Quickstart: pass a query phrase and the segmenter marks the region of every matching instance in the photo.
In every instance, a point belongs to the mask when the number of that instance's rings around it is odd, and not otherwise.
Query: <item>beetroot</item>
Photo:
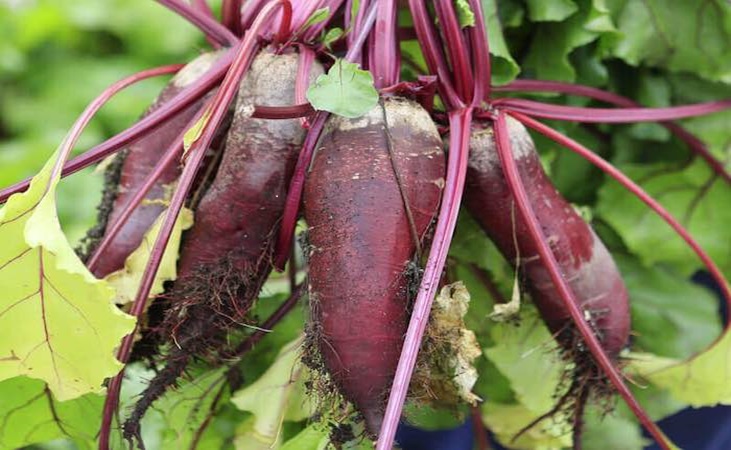
[[[105,198],[114,198],[110,211],[101,210],[100,221],[104,226],[115,223],[132,198],[135,192],[145,181],[164,154],[170,143],[180,135],[205,101],[202,99],[182,111],[148,135],[134,143],[117,158],[122,158],[122,162],[109,167],[111,171],[119,170],[119,176],[107,175],[115,181],[106,186]],[[104,255],[93,268],[94,276],[102,277],[123,267],[126,259],[141,243],[144,235],[165,208],[166,193],[180,175],[179,165],[174,164],[167,167],[143,201],[134,211],[105,250]],[[162,91],[153,105],[146,111],[145,115],[149,114],[174,97],[184,88],[195,81],[210,68],[218,57],[218,53],[207,53],[200,56],[185,66]]]
[[[607,353],[614,359],[627,342],[630,326],[628,295],[620,274],[610,254],[589,225],[583,220],[555,188],[544,172],[533,142],[523,125],[509,117],[507,121],[514,158],[532,206],[565,277],[576,296],[587,320],[592,326]],[[520,270],[527,280],[528,287],[533,299],[550,330],[558,335],[559,342],[570,351],[576,341],[570,316],[550,278],[548,271],[540,259],[536,245],[529,237],[527,226],[520,216],[503,174],[495,144],[493,128],[473,128],[464,201],[468,209],[505,257],[512,261],[516,259],[516,240],[519,252]]]
[[[409,314],[409,284],[415,282],[407,274],[407,267],[414,258],[418,240],[423,238],[437,212],[445,169],[441,140],[428,113],[414,102],[397,98],[389,98],[384,101],[388,127],[384,127],[384,111],[380,104],[360,119],[331,118],[324,133],[305,186],[304,199],[305,218],[309,226],[310,299],[313,311],[314,330],[325,365],[344,396],[353,402],[364,416],[370,431],[375,434],[380,426],[386,399],[398,360]],[[405,204],[409,205],[413,220],[414,236]],[[396,173],[400,175],[402,195]]]

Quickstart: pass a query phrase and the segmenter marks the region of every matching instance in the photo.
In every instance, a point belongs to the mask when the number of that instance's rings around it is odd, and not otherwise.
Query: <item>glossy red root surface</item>
[[[417,282],[407,275],[407,266],[414,257],[416,245],[395,173],[399,173],[405,198],[410,208],[418,240],[423,238],[437,212],[445,174],[444,156],[440,138],[426,111],[412,101],[392,98],[384,100],[388,126],[392,140],[393,162],[389,152],[388,139],[380,105],[359,119],[331,118],[323,135],[305,186],[304,199],[305,217],[309,226],[309,260],[310,300],[313,311],[314,328],[326,366],[344,395],[354,403],[365,417],[369,430],[375,434],[380,426],[389,388],[395,371],[407,325],[409,305],[408,291],[410,283]]]
[[[604,348],[613,359],[628,341],[630,325],[628,294],[615,263],[604,245],[591,228],[559,193],[544,172],[533,142],[523,125],[509,117],[507,121],[514,156],[524,185],[539,222],[565,277],[580,303],[588,322],[592,325]],[[529,236],[525,222],[520,219],[520,214],[503,175],[496,149],[493,130],[489,125],[481,129],[475,128],[472,134],[465,200],[468,209],[506,258],[515,262],[517,241],[521,274],[526,280],[533,298],[550,330],[559,334],[559,342],[570,350],[574,342],[570,316],[551,280],[549,273],[540,259],[536,245]]]
[[[173,140],[178,137],[203,103],[202,98],[176,115],[145,137],[130,145],[125,153],[116,194],[112,208],[107,220],[108,225],[115,223],[124,209],[132,199],[136,190],[141,187]],[[94,268],[94,276],[101,277],[122,268],[127,257],[140,245],[145,234],[165,208],[165,201],[172,185],[180,175],[180,166],[172,163],[162,174],[142,203],[133,212],[106,249]],[[154,111],[179,93],[184,88],[194,82],[210,68],[217,58],[217,53],[208,53],[200,56],[185,66],[162,91],[153,105],[146,111],[145,115]]]

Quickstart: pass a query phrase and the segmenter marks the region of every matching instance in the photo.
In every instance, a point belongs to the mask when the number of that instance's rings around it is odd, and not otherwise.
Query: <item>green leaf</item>
[[[326,449],[330,441],[329,436],[329,432],[320,425],[316,423],[309,426],[283,445],[279,450],[322,450]]]
[[[519,404],[512,404],[486,403],[482,408],[482,420],[494,434],[499,442],[506,447],[514,449],[532,449],[543,450],[569,448],[573,445],[570,430],[566,424],[558,423],[550,419],[542,421],[522,434],[519,438],[513,441],[514,436],[537,417],[534,412]]]
[[[344,35],[344,30],[339,27],[334,27],[336,28],[329,29],[324,36],[322,40],[323,45],[327,48],[331,50],[331,45],[338,40]]]
[[[650,352],[656,355],[677,358],[687,358],[706,348],[722,331],[716,297],[709,291],[688,281],[685,277],[668,267],[657,266],[650,268],[642,266],[638,261],[627,256],[614,255],[629,293],[632,317],[633,345],[634,350]]]
[[[104,279],[116,289],[115,304],[124,304],[134,301],[152,249],[167,211],[165,209],[145,235],[139,247],[128,256],[122,269],[109,274]],[[177,277],[177,261],[182,234],[182,231],[191,227],[193,223],[193,214],[191,210],[183,208],[178,216],[153,283],[149,296],[151,298],[165,291],[163,285],[167,281],[174,281]]]
[[[475,26],[475,18],[474,13],[471,8],[467,0],[454,0],[454,5],[457,12],[458,18],[459,23],[462,28]]]
[[[196,437],[206,430],[220,406],[225,403],[229,396],[225,373],[228,368],[225,367],[205,372],[192,380],[181,385],[177,389],[167,391],[163,397],[155,403],[155,408],[162,412],[161,416],[165,425],[163,431],[161,448],[168,449],[186,449],[190,447]],[[224,436],[211,436],[218,445],[207,448],[220,448],[223,442]],[[213,440],[208,442],[213,445]]]
[[[328,17],[330,13],[330,7],[324,7],[314,11],[307,20],[302,27],[303,30],[311,26],[324,22]]]
[[[303,420],[314,413],[313,404],[306,399],[304,384],[304,367],[300,362],[300,350],[304,337],[301,336],[288,344],[281,350],[278,358],[258,380],[235,393],[231,401],[239,410],[251,412],[254,416],[251,422],[238,431],[236,439],[237,448],[266,449],[274,447],[279,443],[281,425],[285,421],[298,421]]]
[[[679,220],[727,275],[731,274],[731,229],[728,225],[731,221],[731,209],[718,206],[731,204],[731,188],[719,178],[715,179],[703,161],[697,160],[684,169],[676,171],[664,164],[647,165],[631,164],[619,166],[620,170],[639,183],[648,193],[663,204],[675,218]],[[663,262],[671,263],[684,277],[702,267],[701,263],[680,237],[642,202],[630,194],[616,182],[605,183],[600,191],[596,212],[619,233],[628,247],[648,266]]]
[[[590,43],[602,35],[615,33],[615,29],[603,0],[585,0],[580,3],[580,10],[562,22],[542,23],[538,26],[523,67],[534,78],[548,80],[555,80],[573,82],[576,76],[575,71],[569,60],[569,54],[575,49]]]
[[[645,353],[636,353],[629,355],[630,364],[626,367],[629,372],[644,378],[657,387],[668,390],[674,398],[695,407],[710,406],[721,404],[727,405],[731,404],[731,385],[728,381],[728,368],[731,363],[731,333],[725,332],[721,338],[711,348],[687,361],[680,361],[670,358],[665,358]]]
[[[503,34],[503,27],[499,18],[496,0],[481,0],[485,24],[487,28],[490,51],[492,58],[492,82],[496,85],[502,85],[513,81],[520,72],[520,68],[510,53]]]
[[[114,351],[122,338],[134,329],[134,318],[123,313],[112,302],[114,291],[106,282],[95,278],[86,268],[75,253],[61,230],[56,214],[55,189],[60,177],[50,178],[58,155],[57,151],[33,181],[26,192],[12,196],[0,211],[0,284],[3,288],[3,295],[0,299],[0,374],[0,381],[22,375],[46,381],[54,395],[59,401],[69,400],[85,394],[102,392],[104,379],[115,375],[123,367],[115,358]]]
[[[607,2],[612,5],[621,37],[607,37],[603,45],[611,55],[620,58],[634,66],[645,65],[667,69],[674,72],[689,71],[711,80],[731,82],[731,60],[728,56],[731,39],[731,3],[725,0],[710,0],[701,3],[691,0],[661,0],[629,1],[614,0]]]
[[[59,402],[51,393],[44,382],[24,377],[17,377],[0,382],[0,449],[14,449],[59,438],[68,438],[73,440],[79,449],[91,449],[94,445],[95,437],[98,431],[104,397],[93,394],[88,394],[73,400]]]
[[[565,370],[565,363],[559,359],[557,344],[532,305],[526,304],[521,311],[521,320],[518,327],[513,323],[501,323],[492,328],[492,335],[495,345],[484,350],[485,354],[508,379],[519,403],[529,411],[535,413],[534,418],[552,409],[555,404],[561,378]],[[542,380],[538,384],[535,380]]]
[[[582,440],[583,448],[587,450],[613,449],[632,450],[642,450],[652,442],[642,436],[642,432],[637,422],[620,414],[616,411],[608,414],[597,407],[589,407],[585,415],[585,429],[582,435]]]
[[[528,11],[530,20],[535,22],[542,21],[561,21],[569,17],[578,11],[578,7],[573,0],[527,0]]]
[[[351,63],[339,58],[327,73],[318,77],[313,85],[307,90],[307,98],[315,109],[326,111],[349,118],[359,118],[375,107],[378,101],[378,93],[374,86],[374,81],[370,72],[359,69],[357,64]]]

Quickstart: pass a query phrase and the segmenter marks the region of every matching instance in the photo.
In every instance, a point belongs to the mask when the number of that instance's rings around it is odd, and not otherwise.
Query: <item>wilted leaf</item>
[[[95,278],[77,257],[61,230],[56,214],[55,193],[58,177],[51,179],[52,168],[58,155],[57,151],[33,181],[26,192],[12,196],[0,212],[0,283],[2,294],[0,298],[0,380],[24,375],[46,381],[56,398],[61,401],[72,399],[88,393],[102,392],[104,379],[116,374],[122,366],[115,358],[114,351],[122,338],[134,329],[134,319],[117,309],[112,302],[114,291],[106,282]]]
[[[307,91],[307,98],[315,109],[326,111],[349,118],[357,118],[365,114],[373,108],[378,103],[378,93],[374,86],[374,81],[370,72],[359,69],[358,65],[339,58],[327,73],[318,77],[315,82]]]
[[[680,171],[661,165],[623,165],[619,168],[631,178],[638,181],[645,190],[662,204],[686,227],[700,245],[726,274],[731,274],[731,220],[731,208],[718,206],[731,204],[731,188],[720,178],[714,178],[704,162],[699,160]],[[700,261],[681,238],[662,220],[643,203],[630,194],[616,182],[605,183],[600,191],[596,212],[619,233],[628,247],[648,266],[663,262],[670,263],[685,275],[689,275],[702,266]]]
[[[73,440],[79,449],[91,449],[94,445],[95,436],[98,431],[103,401],[103,396],[90,394],[68,401],[60,402],[54,398],[44,382],[24,377],[16,377],[0,383],[0,449],[14,449],[59,438],[68,438]]]
[[[135,299],[139,285],[150,256],[151,251],[168,210],[164,210],[145,235],[139,247],[127,257],[123,268],[108,275],[104,278],[116,290],[115,303],[120,304],[130,303]],[[191,227],[193,223],[193,214],[191,210],[183,207],[175,224],[153,283],[149,296],[153,297],[164,291],[163,284],[167,281],[171,281],[177,279],[177,261],[181,239],[182,231]]]
[[[209,121],[211,114],[211,110],[209,107],[203,114],[184,134],[183,139],[183,154],[185,155],[197,140],[201,137],[203,130]]]
[[[434,301],[425,338],[411,385],[411,395],[426,403],[437,405],[447,405],[453,407],[462,402],[474,405],[481,399],[471,391],[478,377],[474,362],[482,353],[474,333],[465,326],[464,321],[470,302],[470,294],[461,281],[442,287]]]

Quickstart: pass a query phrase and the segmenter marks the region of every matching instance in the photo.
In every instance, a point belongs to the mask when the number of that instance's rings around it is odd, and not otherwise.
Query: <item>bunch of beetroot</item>
[[[597,122],[665,121],[729,108],[731,101],[655,110],[636,108],[627,100],[599,91],[520,81],[506,88],[586,94],[630,108],[620,110],[559,107],[524,100],[492,97],[488,46],[480,1],[469,0],[459,5],[474,12],[474,24],[463,26],[453,1],[337,0],[273,0],[223,1],[222,24],[199,1],[190,6],[175,0],[160,1],[202,28],[215,49],[183,67],[137,124],[71,162],[63,173],[69,174],[119,150],[108,171],[108,184],[97,228],[90,235],[87,265],[99,278],[119,269],[161,213],[166,213],[131,312],[139,317],[147,314],[146,325],[124,341],[118,356],[124,362],[136,355],[157,361],[161,367],[123,424],[126,437],[140,439],[139,423],[148,407],[176,383],[192,360],[200,357],[220,366],[226,357],[239,356],[230,336],[240,327],[254,323],[250,311],[273,268],[282,268],[291,253],[294,224],[303,217],[308,226],[306,254],[312,333],[327,371],[345,398],[355,403],[381,450],[390,448],[435,292],[443,281],[443,269],[461,203],[508,260],[513,261],[545,322],[576,367],[574,381],[557,409],[572,399],[579,434],[583,404],[595,386],[614,386],[661,445],[670,445],[629,392],[616,366],[619,353],[627,344],[630,326],[628,294],[612,257],[596,234],[554,187],[543,170],[526,125],[580,153],[613,175],[611,165],[531,117]],[[355,118],[316,110],[308,103],[304,92],[334,63],[334,54],[371,72],[379,100]],[[176,280],[147,308],[149,292],[176,219],[183,205],[194,209],[195,223],[183,236]],[[430,73],[417,80],[401,80],[399,36],[416,35]],[[121,374],[110,382],[100,446],[105,449],[122,379]],[[721,275],[686,232],[653,199],[642,197],[692,244],[724,287]],[[666,124],[728,180],[723,168],[682,127]],[[397,27],[398,8],[409,9],[415,25],[405,33]],[[326,27],[345,29],[345,33],[324,43]],[[21,183],[2,192],[4,198],[26,186]],[[633,192],[642,193],[640,188],[618,175]]]

